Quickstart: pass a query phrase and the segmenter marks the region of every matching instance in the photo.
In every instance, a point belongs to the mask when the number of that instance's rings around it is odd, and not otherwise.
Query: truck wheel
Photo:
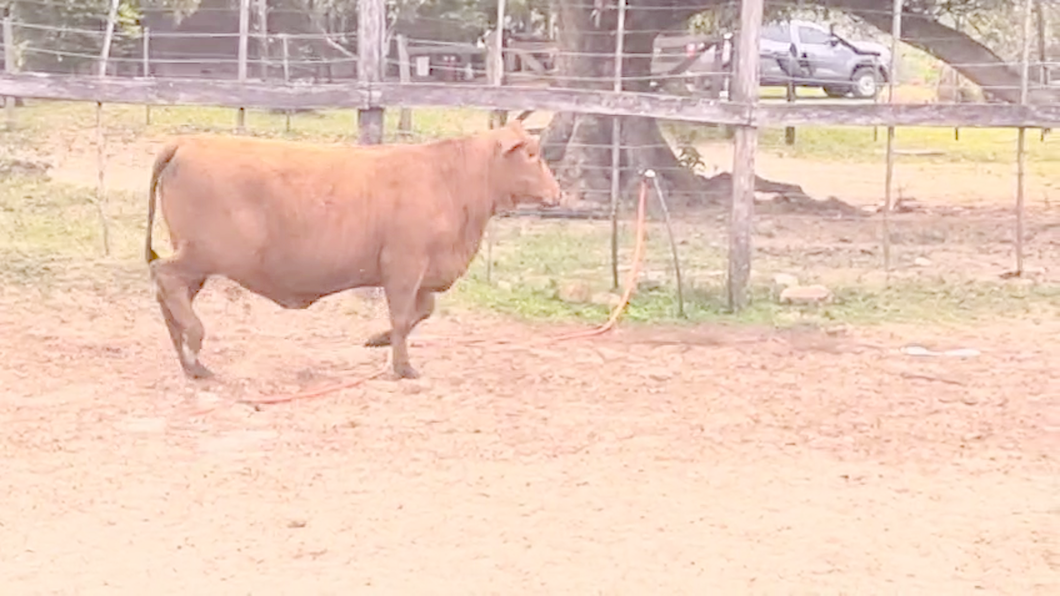
[[[865,99],[870,99],[876,97],[879,92],[879,77],[877,71],[870,67],[861,66],[855,69],[852,78],[852,92],[856,98]]]

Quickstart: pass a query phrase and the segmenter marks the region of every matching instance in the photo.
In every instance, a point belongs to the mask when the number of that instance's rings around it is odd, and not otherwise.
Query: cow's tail
[[[167,145],[157,157],[154,163],[150,183],[147,226],[145,244],[145,259],[148,264],[160,257],[152,248],[152,232],[157,200],[158,182],[162,173],[175,156],[178,148],[178,143],[174,142]]]

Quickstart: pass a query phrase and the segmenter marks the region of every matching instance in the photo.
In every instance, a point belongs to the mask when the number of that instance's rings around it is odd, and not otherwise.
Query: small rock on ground
[[[786,288],[780,295],[780,302],[788,304],[816,304],[830,301],[832,298],[832,292],[827,288],[820,285],[813,285],[809,286],[799,286]]]
[[[562,283],[558,288],[557,297],[561,300],[568,302],[584,303],[589,302],[592,296],[592,291],[588,283],[581,281],[571,281]]]

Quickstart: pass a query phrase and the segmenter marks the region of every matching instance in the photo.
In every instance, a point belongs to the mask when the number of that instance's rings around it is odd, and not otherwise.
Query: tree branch
[[[1009,103],[1019,103],[1020,75],[1011,66],[990,49],[970,36],[937,21],[934,15],[912,12],[907,8],[902,15],[903,42],[928,53],[946,63],[994,97]],[[880,3],[875,0],[834,0],[820,3],[848,13],[888,34],[891,28],[891,11],[880,10]],[[1057,93],[1040,87],[1032,90],[1029,96],[1030,103],[1044,103],[1056,101]]]
[[[341,45],[333,39],[322,21],[320,12],[313,7],[305,0],[300,0],[300,3],[306,12],[311,24],[323,37],[323,41],[329,46],[349,58],[357,58],[357,55]]]

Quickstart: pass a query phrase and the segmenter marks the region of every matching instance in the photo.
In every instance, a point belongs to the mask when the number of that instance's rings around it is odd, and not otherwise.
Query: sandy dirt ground
[[[422,325],[411,353],[423,379],[398,383],[381,378],[309,399],[258,407],[246,402],[362,380],[385,364],[387,352],[359,347],[364,338],[385,326],[380,303],[354,295],[333,296],[304,311],[285,311],[224,281],[211,281],[195,305],[208,329],[203,359],[218,378],[195,383],[182,376],[144,272],[100,278],[68,272],[40,286],[0,285],[0,592],[7,594],[1060,594],[1060,322],[1048,320],[962,328],[890,326],[829,334],[812,329],[622,327],[609,337],[558,343],[546,340],[568,329],[525,324],[453,308]],[[153,146],[143,143],[111,159],[108,186],[143,191]],[[810,193],[823,199],[829,166],[801,164],[766,157],[762,175],[806,184]],[[73,148],[57,157],[54,178],[87,185],[96,183],[93,153]],[[973,357],[915,357],[900,352],[911,343],[935,349],[976,348]],[[871,189],[847,169],[850,203],[872,203]],[[988,199],[1012,190],[1005,171],[995,186],[981,178],[977,191]],[[947,201],[944,184],[925,181],[917,199]]]
[[[286,311],[222,281],[209,283],[197,304],[209,333],[203,359],[219,376],[196,384],[183,379],[145,280],[90,284],[71,279],[43,292],[8,285],[0,303],[0,462],[0,581],[6,594],[661,594],[748,593],[1055,594],[1060,586],[1060,469],[1057,465],[1060,323],[1005,325],[969,331],[899,327],[834,336],[811,330],[625,328],[604,338],[556,343],[541,340],[564,332],[456,310],[424,324],[412,354],[424,378],[401,383],[380,379],[313,399],[256,407],[241,402],[356,380],[379,370],[387,355],[358,345],[383,324],[378,305],[358,296],[332,297],[305,311]],[[977,348],[978,357],[917,358],[898,351],[911,342],[937,349]]]

